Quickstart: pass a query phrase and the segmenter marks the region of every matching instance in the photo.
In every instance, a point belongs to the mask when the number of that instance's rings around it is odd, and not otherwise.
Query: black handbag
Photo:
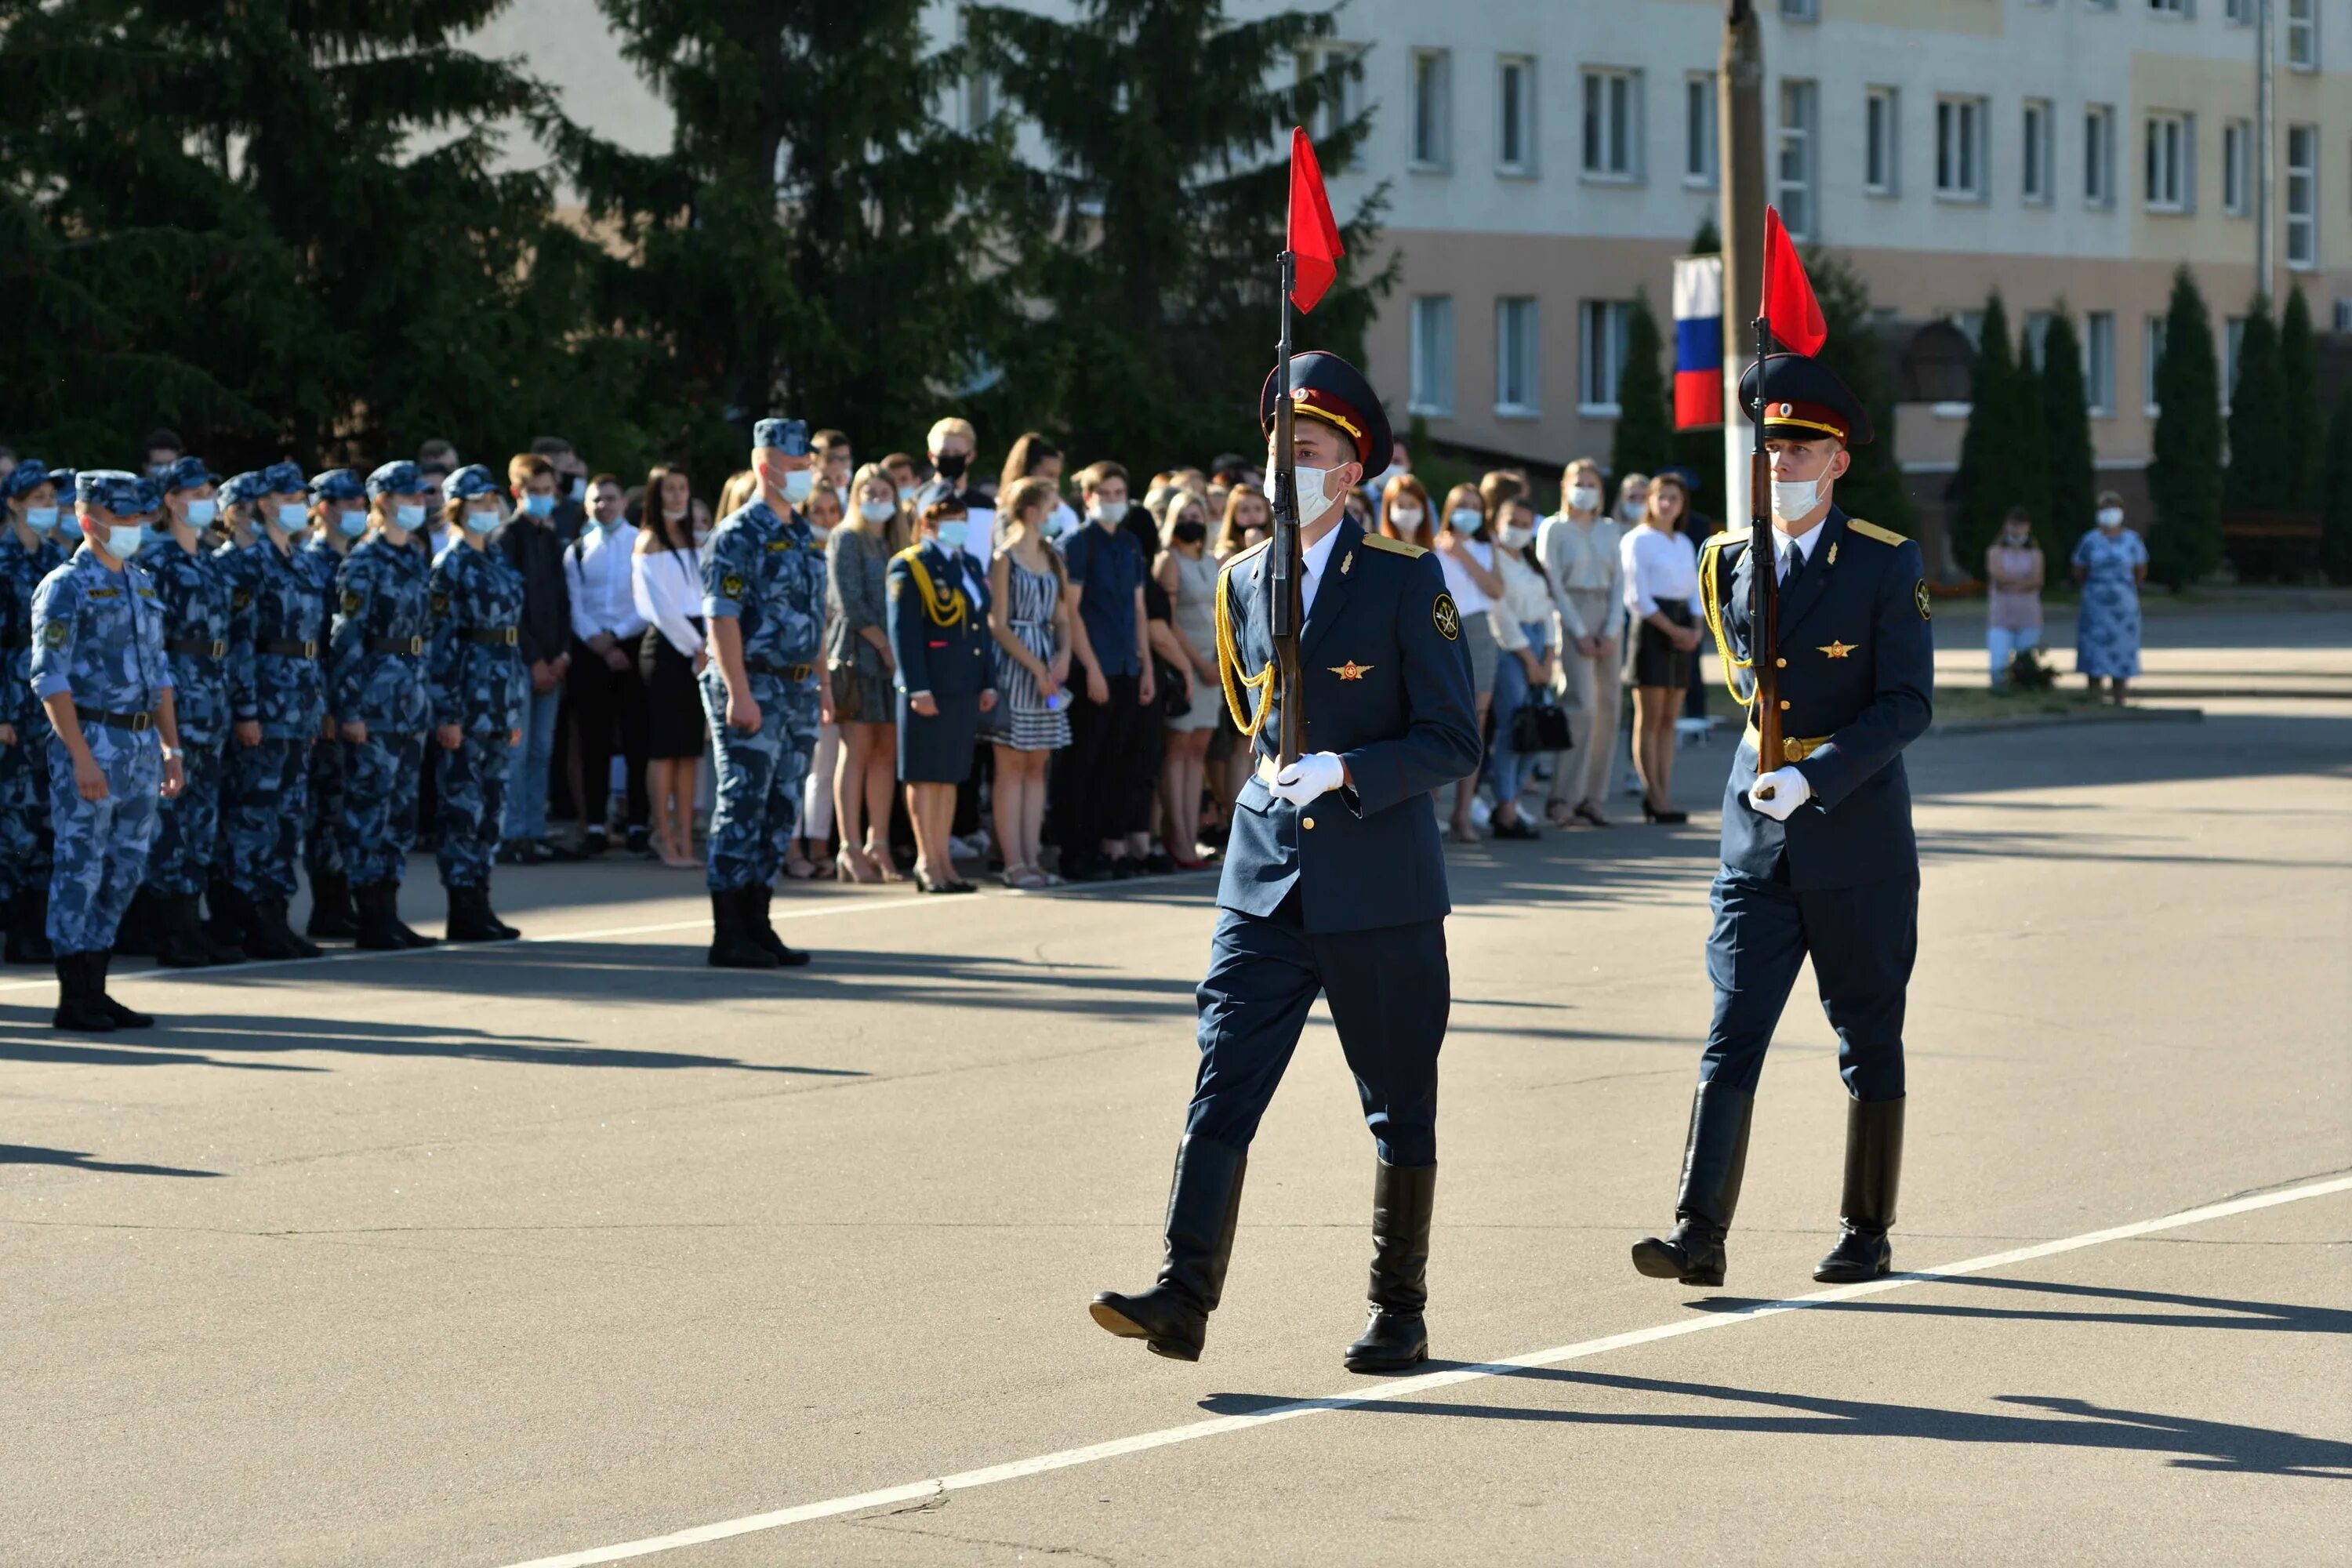
[[[1572,750],[1572,737],[1568,714],[1558,705],[1553,694],[1548,689],[1531,693],[1511,718],[1512,750],[1519,754]]]

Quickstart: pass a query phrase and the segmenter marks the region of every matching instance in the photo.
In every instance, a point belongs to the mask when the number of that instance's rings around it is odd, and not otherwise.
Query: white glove
[[[1307,754],[1281,769],[1269,787],[1272,796],[1298,806],[1305,806],[1326,793],[1343,787],[1345,781],[1345,766],[1339,755],[1327,752]]]
[[[1807,776],[1794,766],[1784,766],[1759,777],[1747,797],[1754,809],[1776,821],[1784,822],[1812,796],[1812,788]],[[1765,798],[1763,793],[1769,788],[1771,798]]]

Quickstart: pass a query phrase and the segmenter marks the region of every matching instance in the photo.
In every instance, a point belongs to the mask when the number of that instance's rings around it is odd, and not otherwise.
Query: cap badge
[[[1793,416],[1793,405],[1784,401],[1779,406],[1777,412],[1780,416],[1788,417]]]

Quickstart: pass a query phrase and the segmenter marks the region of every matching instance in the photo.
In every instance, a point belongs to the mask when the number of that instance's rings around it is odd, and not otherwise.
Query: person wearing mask
[[[980,491],[972,488],[973,466],[977,454],[977,433],[970,422],[959,416],[944,416],[934,423],[926,440],[934,479],[918,492],[914,503],[919,507],[949,496],[965,504],[969,531],[965,550],[977,563],[971,570],[984,579],[992,548],[995,515]]]
[[[490,883],[508,784],[529,685],[518,638],[525,587],[520,574],[487,542],[501,521],[496,478],[477,464],[450,474],[440,492],[460,542],[433,563],[428,582],[432,625],[427,670],[438,817],[436,859],[446,899],[446,939],[452,942],[510,941],[521,933],[499,919],[490,903]]]
[[[1645,510],[1640,523],[1625,535],[1621,547],[1626,609],[1637,627],[1632,675],[1634,689],[1633,759],[1642,784],[1644,820],[1671,825],[1687,822],[1687,813],[1673,808],[1671,787],[1677,744],[1676,725],[1688,683],[1689,665],[1698,645],[1702,615],[1696,545],[1676,529],[1688,500],[1680,481],[1663,475],[1654,484],[1644,481]]]
[[[1153,637],[1166,665],[1182,680],[1184,710],[1167,711],[1160,784],[1160,815],[1166,825],[1165,851],[1174,870],[1203,869],[1200,819],[1208,748],[1224,708],[1215,666],[1214,599],[1219,565],[1207,551],[1207,514],[1203,500],[1188,487],[1173,489],[1163,508],[1162,545],[1153,567],[1155,584],[1169,603],[1169,619],[1152,623]]]
[[[1533,693],[1549,690],[1553,679],[1552,650],[1554,625],[1549,587],[1533,558],[1536,523],[1534,506],[1522,495],[1500,502],[1496,531],[1496,565],[1504,588],[1488,613],[1498,652],[1493,710],[1493,738],[1488,749],[1487,773],[1496,800],[1492,824],[1495,837],[1528,841],[1540,837],[1539,830],[1524,819],[1518,798],[1528,782],[1528,758],[1517,750],[1514,721]]]
[[[1055,504],[1045,523],[1045,541],[1052,544],[1079,527],[1079,515],[1061,497],[1059,488],[1065,464],[1063,450],[1042,433],[1031,430],[1018,437],[1008,453],[1000,479],[998,506],[1000,521],[1003,514],[1003,498],[1022,479],[1043,478],[1055,485]]]
[[[429,563],[415,541],[428,517],[427,495],[414,464],[402,459],[373,469],[367,480],[370,531],[345,557],[336,576],[337,599],[327,658],[328,701],[342,750],[344,800],[339,836],[357,914],[356,944],[365,950],[394,950],[436,944],[401,921],[396,902],[408,853],[416,836],[417,793],[429,710],[425,648],[431,627]]]
[[[1988,548],[1985,567],[1988,594],[1987,642],[1991,689],[1997,693],[2006,691],[2016,656],[2039,645],[2042,623],[2041,595],[2045,580],[2045,557],[2032,537],[2031,515],[2023,507],[2014,507],[2005,516],[2000,533]]]
[[[827,542],[826,664],[832,703],[841,741],[832,787],[840,842],[835,862],[836,879],[865,883],[902,881],[887,842],[896,761],[895,659],[887,633],[887,575],[890,559],[910,542],[911,528],[897,485],[881,464],[859,468],[851,479],[852,510]]]
[[[1150,664],[1142,557],[1132,534],[1122,528],[1129,508],[1125,468],[1106,459],[1082,469],[1077,479],[1087,523],[1064,541],[1065,601],[1083,684],[1072,693],[1070,745],[1053,777],[1053,812],[1062,845],[1064,877],[1075,883],[1133,877],[1140,869],[1128,863],[1125,820],[1133,758],[1157,695]]]
[[[1412,468],[1409,445],[1402,436],[1392,441],[1389,460],[1382,473],[1368,476],[1360,488],[1370,518],[1370,527],[1378,528],[1385,518],[1385,503],[1391,487],[1396,479],[1412,477]]]
[[[850,507],[850,486],[855,468],[853,447],[847,435],[841,430],[829,428],[815,432],[812,438],[812,448],[818,472],[817,491],[832,491],[841,514],[845,516]]]
[[[624,805],[627,849],[642,857],[650,851],[646,789],[647,700],[636,658],[646,624],[635,605],[633,554],[639,530],[626,519],[618,484],[598,489],[592,496],[587,523],[564,551],[563,569],[572,635],[567,695],[580,767],[581,852],[593,858],[607,852],[612,762],[616,752],[624,759]],[[648,478],[647,508],[675,505],[675,491],[691,484],[682,468],[659,469],[660,486]],[[552,479],[527,485],[522,500],[525,510],[555,504]]]
[[[226,875],[208,889],[215,941],[239,948],[253,959],[317,958],[320,949],[290,928],[286,912],[298,886],[302,836],[310,817],[309,800],[312,751],[335,749],[334,730],[327,711],[322,659],[334,583],[332,564],[300,544],[310,521],[307,482],[294,463],[280,461],[260,471],[254,508],[259,537],[228,557],[232,612],[228,668],[231,730],[224,797]]]
[[[995,645],[993,683],[1000,695],[1001,733],[996,737],[992,801],[997,836],[1005,861],[1003,885],[1019,890],[1058,885],[1064,879],[1043,869],[1041,843],[1050,759],[1070,742],[1067,681],[1072,653],[1063,563],[1047,540],[1059,494],[1055,479],[1034,476],[1015,480],[999,492],[998,516],[1003,534],[990,571],[988,625]]]
[[[709,740],[697,680],[708,655],[701,605],[700,552],[694,542],[689,489],[684,472],[657,468],[632,556],[634,604],[647,626],[635,652],[647,705],[647,780],[653,850],[666,867],[684,869],[700,866],[693,852],[693,830],[700,760]],[[607,474],[592,480],[592,498],[619,482]]]
[[[1622,524],[1601,511],[1605,495],[1600,461],[1583,457],[1570,463],[1562,474],[1562,511],[1543,522],[1538,535],[1537,554],[1550,591],[1559,631],[1560,691],[1574,742],[1572,751],[1554,755],[1547,810],[1552,825],[1565,828],[1578,820],[1598,828],[1612,826],[1602,805],[1610,786],[1622,703],[1619,652],[1625,626]]]
[[[962,565],[970,521],[960,500],[950,495],[925,503],[916,542],[891,559],[887,589],[888,631],[897,663],[897,763],[918,846],[916,881],[922,893],[970,893],[975,887],[957,875],[949,841],[957,789],[971,769],[982,715],[993,710],[997,697],[990,650],[988,591],[975,588]]]
[[[1639,472],[1633,472],[1625,476],[1619,485],[1617,514],[1622,524],[1629,529],[1639,525],[1647,513],[1647,499],[1651,481],[1650,477]]]
[[[568,439],[559,437],[541,437],[532,441],[529,452],[546,460],[555,479],[555,503],[546,516],[560,539],[568,544],[579,535],[588,517],[586,466]]]
[[[1255,484],[1244,482],[1234,485],[1227,495],[1213,552],[1221,563],[1265,541],[1271,532],[1271,509],[1263,490]]]
[[[218,509],[213,527],[205,532],[206,550],[223,557],[252,542],[257,535],[255,503],[260,494],[258,471],[246,471],[232,477],[217,488]]]
[[[549,842],[548,814],[558,723],[571,663],[572,626],[564,563],[565,544],[551,522],[554,469],[544,457],[520,453],[508,462],[508,482],[515,509],[490,541],[524,578],[525,598],[519,641],[531,688],[521,729],[524,734],[511,774],[499,860],[505,864],[522,865],[572,858]],[[547,495],[549,501],[524,504],[529,494]]]
[[[2147,573],[2148,554],[2138,534],[2127,529],[2121,494],[2109,489],[2099,496],[2095,529],[2079,540],[2071,557],[2074,579],[2083,589],[2077,621],[2077,673],[2085,676],[2087,689],[2095,695],[2102,679],[2107,679],[2113,702],[2120,706],[2126,700],[2126,683],[2139,674],[2141,633],[2138,590]]]
[[[708,957],[713,966],[762,969],[805,964],[810,955],[788,947],[773,931],[768,912],[785,846],[793,836],[809,756],[814,751],[822,704],[817,677],[824,645],[824,557],[799,511],[816,488],[806,423],[771,416],[755,423],[751,456],[758,486],[756,500],[719,521],[702,552],[704,610],[711,653],[701,676],[701,692],[717,748],[717,802],[711,819],[706,876],[713,907],[714,938]]]
[[[829,681],[820,681],[821,713],[817,742],[803,786],[798,833],[786,851],[785,876],[797,880],[835,879],[837,860],[825,852],[835,827],[833,785],[839,765],[840,732]],[[822,552],[829,552],[829,538],[843,523],[845,516],[841,497],[851,476],[845,471],[839,490],[828,481],[817,484],[803,514]]]
[[[914,458],[903,452],[892,452],[884,458],[878,465],[888,476],[902,496],[911,500],[921,482]],[[911,534],[913,524],[910,515],[908,526]]]
[[[177,797],[185,781],[163,616],[146,572],[131,561],[146,535],[142,522],[160,509],[157,481],[118,469],[79,474],[76,495],[85,545],[41,583],[31,605],[31,690],[47,714],[55,740],[47,752],[50,814],[56,834],[47,924],[60,994],[52,1026],[68,1031],[95,1033],[152,1026],[156,1020],[112,1000],[105,987],[118,921],[145,872],[161,801]]]
[[[177,433],[168,428],[158,428],[150,432],[142,443],[145,475],[152,479],[160,479],[182,457],[185,450],[184,443]]]
[[[37,458],[18,462],[5,483],[8,525],[0,536],[0,645],[5,645],[5,671],[0,671],[0,895],[6,897],[5,961],[10,963],[49,963],[54,956],[46,933],[53,843],[47,754],[53,737],[46,709],[31,697],[32,605],[40,583],[67,562],[78,534],[60,535],[60,514],[73,503],[72,478],[50,469]]]
[[[1480,488],[1465,483],[1449,490],[1442,516],[1433,521],[1434,547],[1448,587],[1461,616],[1461,636],[1472,673],[1476,718],[1483,734],[1491,710],[1497,657],[1489,612],[1503,589],[1502,578],[1494,564],[1494,545],[1489,531],[1491,505]],[[1451,815],[1452,838],[1460,844],[1479,842],[1471,807],[1477,782],[1475,771],[1456,782]],[[1517,492],[1497,480],[1496,494]]]
[[[310,747],[308,763],[307,821],[303,837],[303,860],[310,889],[310,909],[303,931],[311,940],[351,939],[357,935],[357,915],[351,896],[343,854],[341,824],[345,804],[342,750],[337,743]],[[369,513],[364,481],[349,468],[335,468],[313,476],[310,483],[310,525],[299,546],[327,589],[323,598],[328,620],[334,614],[333,587],[346,556],[367,532]],[[420,802],[432,781],[419,777]]]
[[[199,908],[219,834],[222,778],[229,721],[227,659],[233,595],[226,565],[204,548],[204,533],[217,514],[216,479],[196,458],[184,457],[166,469],[159,484],[161,510],[135,560],[153,588],[163,624],[163,648],[172,678],[174,714],[180,726],[184,785],[178,795],[162,802],[143,888],[152,913],[152,954],[165,966],[189,968],[242,961],[242,951],[210,941],[200,921]]]

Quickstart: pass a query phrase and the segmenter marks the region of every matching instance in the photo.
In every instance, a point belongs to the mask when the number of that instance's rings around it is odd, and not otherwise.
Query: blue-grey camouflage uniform
[[[135,560],[151,580],[163,611],[164,647],[173,678],[174,710],[185,778],[180,795],[160,804],[158,835],[150,858],[147,879],[150,888],[169,895],[195,895],[205,886],[220,830],[222,793],[230,707],[227,656],[232,616],[232,584],[225,563],[201,550],[191,552],[168,534],[146,544]]]
[[[308,760],[320,737],[325,709],[321,659],[331,578],[299,544],[284,552],[265,533],[227,558],[232,592],[230,686],[233,720],[257,722],[262,739],[257,746],[230,745],[225,805],[229,879],[247,898],[291,899],[297,889],[295,868],[307,805]]]
[[[761,709],[761,728],[748,734],[726,723],[726,689],[715,658],[700,676],[703,699],[715,742],[717,799],[710,827],[707,880],[713,891],[769,887],[781,870],[796,825],[800,794],[818,737],[820,704],[817,682],[826,588],[824,546],[799,515],[781,519],[760,499],[720,521],[707,542],[702,557],[704,610],[709,618],[734,617],[740,624],[750,694]]]
[[[39,584],[68,559],[68,551],[50,537],[27,547],[19,528],[11,523],[0,534],[0,648],[5,648],[5,674],[0,674],[0,721],[16,729],[16,743],[0,747],[0,899],[47,885],[52,863],[52,827],[49,805],[47,754],[53,734],[46,713],[31,695],[32,602]]]
[[[327,742],[310,748],[308,763],[308,797],[303,853],[305,868],[314,888],[321,877],[343,876],[346,872],[341,844],[341,819],[345,804],[342,747],[338,742]],[[314,529],[297,547],[321,584],[322,626],[331,625],[336,607],[337,582],[347,551],[330,542],[322,529]]]
[[[487,887],[501,831],[512,752],[509,736],[522,722],[530,680],[520,649],[519,630],[526,584],[502,552],[459,543],[446,550],[430,570],[430,598],[433,624],[428,662],[433,725],[457,725],[463,735],[457,748],[432,747],[436,785],[437,860],[443,882],[449,887]]]
[[[418,779],[427,710],[425,649],[430,628],[427,560],[413,543],[394,546],[378,533],[359,542],[341,564],[327,663],[330,711],[337,725],[365,723],[365,742],[338,741],[343,761],[344,807],[339,832],[347,877],[355,888],[399,882],[415,834]]]

